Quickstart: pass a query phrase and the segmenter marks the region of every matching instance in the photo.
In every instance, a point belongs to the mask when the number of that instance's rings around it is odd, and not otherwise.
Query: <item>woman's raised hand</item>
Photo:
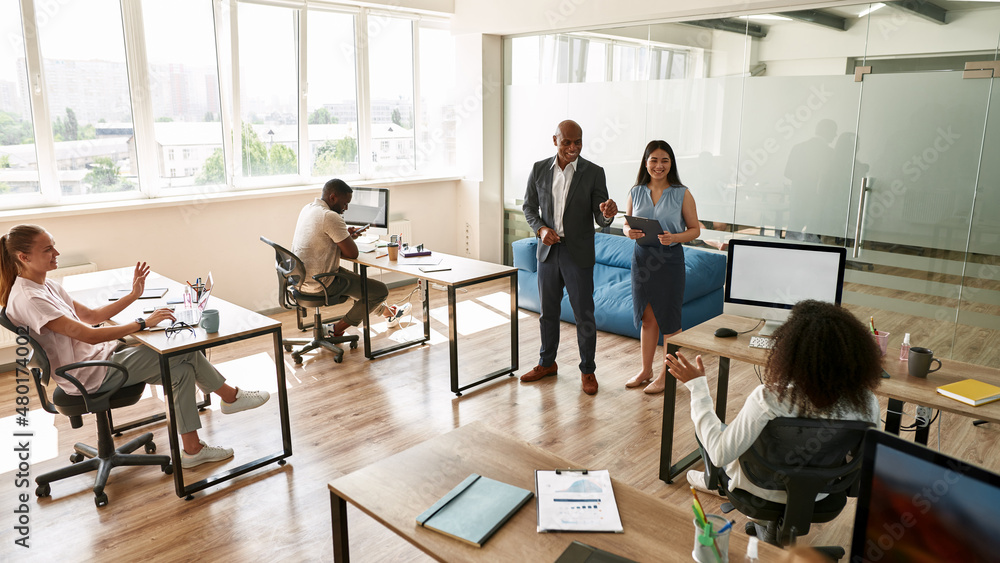
[[[143,294],[144,290],[145,282],[150,270],[145,262],[137,262],[134,272],[132,290],[132,294],[137,300]]]
[[[706,376],[701,355],[695,356],[695,363],[693,364],[681,353],[677,351],[676,355],[672,354],[667,354],[665,362],[666,366],[671,374],[678,380],[685,383],[693,379]]]

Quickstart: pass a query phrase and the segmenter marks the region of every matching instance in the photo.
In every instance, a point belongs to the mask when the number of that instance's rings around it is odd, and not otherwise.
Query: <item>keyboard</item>
[[[754,348],[767,349],[771,349],[773,346],[774,340],[768,337],[752,336],[750,339],[749,347]]]

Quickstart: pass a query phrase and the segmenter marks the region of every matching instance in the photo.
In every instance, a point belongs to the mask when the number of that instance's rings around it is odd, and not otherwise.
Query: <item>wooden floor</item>
[[[691,498],[685,481],[668,485],[657,479],[662,399],[623,385],[639,367],[639,341],[599,332],[597,367],[600,392],[595,398],[581,392],[574,325],[563,323],[559,376],[528,385],[505,377],[455,397],[449,390],[445,292],[431,290],[433,343],[367,362],[360,349],[347,352],[343,364],[334,364],[329,353],[313,353],[303,366],[294,366],[285,354],[294,452],[286,467],[273,466],[200,493],[190,502],[175,497],[172,480],[155,468],[135,467],[116,469],[106,490],[111,504],[99,510],[93,505],[92,474],[53,483],[51,498],[30,500],[30,550],[14,546],[11,531],[16,497],[14,470],[1,474],[0,528],[4,529],[0,560],[13,561],[155,560],[160,561],[328,561],[332,559],[329,503],[326,482],[476,419],[494,428],[590,467],[608,469],[615,478],[687,510]],[[460,294],[461,371],[471,379],[508,360],[507,283],[478,286]],[[214,409],[202,414],[202,437],[209,443],[234,447],[238,453],[231,466],[280,449],[276,400],[255,411],[226,416]],[[940,434],[941,450],[996,471],[1000,469],[1000,429],[993,425],[973,427],[968,419],[944,414],[931,432],[934,447]],[[259,339],[213,350],[211,358],[236,385],[274,390],[271,341]],[[426,561],[430,559],[352,507],[349,511],[352,560],[357,561]],[[64,417],[54,417],[57,440],[46,440],[45,414],[32,413],[31,426],[37,437],[33,445],[32,477],[66,464],[74,441],[94,442],[93,418],[74,431]],[[852,505],[835,522],[813,528],[805,543],[848,546],[854,510]],[[537,314],[520,312],[520,371],[537,363],[538,337]],[[758,381],[752,367],[734,361],[728,405],[731,419]],[[679,389],[675,457],[695,447],[686,389]],[[0,401],[5,415],[13,415],[15,391],[12,372],[0,377]],[[158,392],[116,419],[162,409]],[[169,447],[163,422],[150,427],[162,452]],[[286,338],[296,334],[293,314],[281,314]],[[58,454],[43,461],[45,442],[58,444]],[[708,511],[717,513],[721,500],[702,497]],[[410,288],[394,289],[391,302],[405,299]],[[706,358],[713,388],[717,358]],[[8,448],[0,459],[9,469],[12,455]],[[746,519],[733,512],[740,534]],[[912,420],[912,406],[903,424]],[[384,333],[375,344],[388,342]]]

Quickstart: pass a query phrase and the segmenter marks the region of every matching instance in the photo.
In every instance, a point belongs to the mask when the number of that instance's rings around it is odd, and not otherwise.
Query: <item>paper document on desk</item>
[[[398,260],[398,264],[402,265],[411,266],[422,265],[420,266],[429,265],[438,265],[442,260],[440,257],[426,256],[421,257],[407,258],[400,257]]]
[[[570,470],[542,471],[535,471],[536,481],[537,515],[537,532],[577,531],[588,532],[609,532],[622,533],[623,529],[612,487],[610,476],[608,470]]]

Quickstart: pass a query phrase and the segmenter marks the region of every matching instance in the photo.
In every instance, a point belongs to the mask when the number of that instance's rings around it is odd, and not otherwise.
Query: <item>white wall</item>
[[[132,265],[139,260],[146,260],[155,271],[178,280],[189,280],[213,272],[220,297],[252,310],[266,310],[278,307],[273,251],[258,239],[263,235],[286,247],[290,246],[297,217],[302,207],[319,195],[320,186],[245,199],[164,205],[129,210],[19,217],[0,221],[0,232],[6,232],[14,225],[27,222],[41,225],[55,237],[62,266],[91,260],[102,270]],[[455,253],[457,249],[452,231],[439,226],[456,224],[456,181],[390,185],[390,219],[411,219],[414,239],[442,252]]]

